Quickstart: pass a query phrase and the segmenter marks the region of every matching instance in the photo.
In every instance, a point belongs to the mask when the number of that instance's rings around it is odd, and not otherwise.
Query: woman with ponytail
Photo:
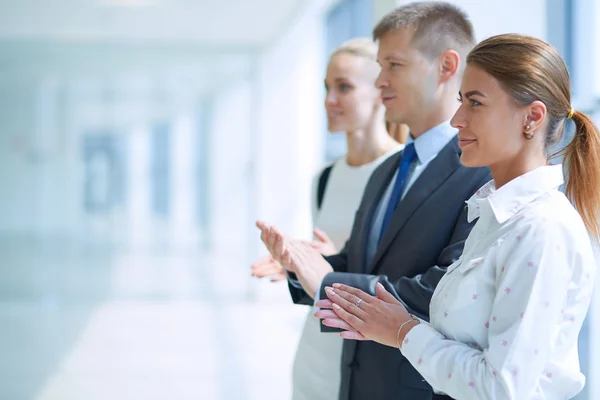
[[[596,267],[592,246],[600,234],[600,133],[589,117],[571,107],[569,75],[564,61],[555,48],[541,40],[521,35],[509,34],[492,37],[480,43],[469,54],[459,97],[461,104],[451,123],[459,130],[462,163],[471,167],[489,166],[494,179],[480,189],[467,203],[469,220],[479,219],[466,241],[462,257],[449,267],[431,299],[429,324],[408,314],[405,307],[379,285],[376,297],[340,284],[326,289],[329,299],[316,304],[324,309],[315,314],[325,320],[323,324],[347,329],[341,335],[347,339],[372,340],[398,348],[436,391],[438,399],[566,399],[574,397],[584,386],[585,378],[580,371],[577,343],[579,333],[590,303]],[[575,125],[573,140],[560,152],[564,157],[564,165],[551,165],[550,148],[561,140],[566,125]],[[287,248],[283,254],[293,268],[297,255]],[[566,195],[559,191],[566,177]]]

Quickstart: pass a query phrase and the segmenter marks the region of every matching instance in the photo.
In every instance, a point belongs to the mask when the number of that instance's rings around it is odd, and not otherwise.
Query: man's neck
[[[410,129],[410,133],[413,138],[417,138],[424,133],[441,124],[452,119],[458,107],[456,100],[451,102],[449,101],[439,107],[421,115],[413,121],[411,121]]]

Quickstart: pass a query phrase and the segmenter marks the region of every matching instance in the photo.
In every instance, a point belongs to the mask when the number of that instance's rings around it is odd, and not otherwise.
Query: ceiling
[[[196,86],[211,90],[248,75],[255,55],[278,38],[311,1],[304,0],[35,0],[1,0],[0,5],[0,85],[5,88],[9,85],[17,90],[25,82],[30,83],[48,76],[71,77],[99,77],[103,79],[120,79],[124,76],[147,75],[158,76],[178,76]]]
[[[0,39],[17,39],[80,42],[115,42],[185,43],[199,45],[209,48],[245,49],[265,46],[281,33],[308,2],[303,0],[99,0],[3,0],[0,4]]]

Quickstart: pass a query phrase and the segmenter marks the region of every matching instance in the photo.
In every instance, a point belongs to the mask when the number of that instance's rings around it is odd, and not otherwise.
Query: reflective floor
[[[306,308],[290,305],[286,285],[258,282],[250,278],[248,263],[240,254],[206,254],[199,251],[177,251],[157,248],[135,250],[63,240],[43,241],[19,238],[0,238],[0,400],[137,399],[289,399],[291,364]]]
[[[173,250],[160,245],[149,248],[123,248],[99,244],[94,240],[42,240],[0,237],[0,400],[135,400],[139,399],[264,400],[290,399],[290,371],[295,348],[307,308],[290,304],[286,284],[263,282],[250,278],[247,257],[232,251],[210,254],[195,250]],[[589,332],[587,322],[580,337],[581,363],[589,381]],[[589,384],[577,400],[589,400]]]

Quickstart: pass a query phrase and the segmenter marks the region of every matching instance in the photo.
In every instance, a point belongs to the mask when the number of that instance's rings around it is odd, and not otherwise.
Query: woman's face
[[[459,145],[462,150],[461,160],[462,164],[469,167],[496,166],[509,166],[518,160],[523,158],[527,145],[526,140],[523,135],[524,127],[527,122],[527,108],[517,105],[496,79],[475,65],[467,65],[462,82],[459,97],[461,105],[450,122],[458,130]]]
[[[374,63],[362,57],[345,53],[339,53],[332,57],[327,68],[325,82],[326,92],[325,105],[327,113],[328,127],[329,132],[352,132],[366,127],[372,120],[381,106],[380,93],[374,84],[377,73]]]

